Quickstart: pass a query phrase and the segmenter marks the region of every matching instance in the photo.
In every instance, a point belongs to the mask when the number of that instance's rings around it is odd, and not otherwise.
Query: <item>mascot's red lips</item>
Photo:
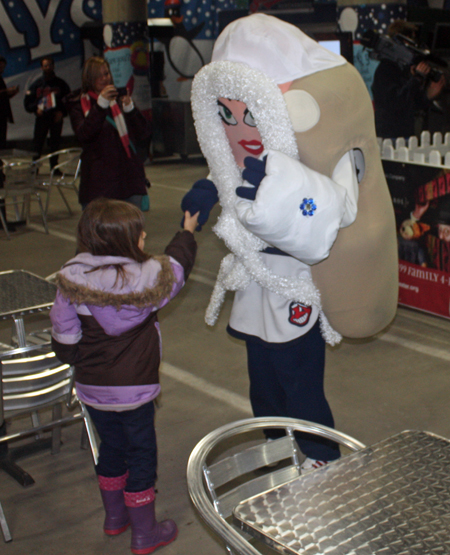
[[[261,142],[256,140],[248,141],[244,140],[240,140],[239,143],[246,151],[253,155],[258,156],[263,152],[264,148]]]

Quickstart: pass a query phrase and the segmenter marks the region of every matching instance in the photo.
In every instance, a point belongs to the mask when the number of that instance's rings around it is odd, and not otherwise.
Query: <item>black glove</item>
[[[255,200],[256,195],[259,185],[266,174],[265,172],[267,156],[265,156],[262,161],[252,157],[245,157],[244,162],[245,168],[242,174],[243,179],[254,186],[253,188],[243,186],[237,187],[236,192],[237,196],[250,200]]]
[[[200,211],[198,219],[198,225],[195,231],[201,231],[202,227],[207,221],[211,210],[218,201],[217,189],[212,181],[207,179],[201,179],[194,184],[191,190],[186,193],[181,202],[181,208],[183,212],[188,211],[193,215]],[[181,222],[182,228],[184,225],[184,215]]]

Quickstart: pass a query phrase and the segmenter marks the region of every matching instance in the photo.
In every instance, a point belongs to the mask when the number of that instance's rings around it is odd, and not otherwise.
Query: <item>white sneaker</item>
[[[325,461],[313,459],[307,457],[303,462],[300,468],[301,468],[301,472],[302,474],[306,474],[312,471],[327,465],[330,461]]]

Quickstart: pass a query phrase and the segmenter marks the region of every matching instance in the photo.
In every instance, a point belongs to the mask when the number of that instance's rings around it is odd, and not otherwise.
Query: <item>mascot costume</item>
[[[223,260],[206,315],[207,324],[215,323],[227,289],[236,292],[227,332],[246,341],[250,382],[250,398],[255,416],[288,416],[312,421],[333,427],[333,418],[323,390],[325,354],[325,342],[335,346],[343,336],[357,338],[372,336],[387,326],[395,315],[398,289],[398,272],[394,214],[381,163],[375,134],[373,109],[366,87],[355,68],[342,57],[328,51],[292,25],[268,15],[255,14],[237,20],[227,26],[216,41],[211,62],[197,73],[192,86],[192,108],[199,142],[211,175],[195,184],[182,201],[182,209],[194,213],[200,210],[199,224],[203,226],[215,201],[219,200],[222,210],[214,230],[232,252]],[[325,440],[310,441],[301,436],[296,439],[306,458],[304,469],[314,468],[339,457],[338,446]]]

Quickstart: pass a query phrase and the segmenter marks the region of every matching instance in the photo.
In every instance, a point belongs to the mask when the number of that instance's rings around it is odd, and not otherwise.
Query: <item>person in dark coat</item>
[[[415,117],[418,112],[422,111],[426,112],[432,105],[433,100],[440,95],[445,84],[444,76],[437,82],[427,79],[431,68],[427,62],[423,61],[411,67],[402,68],[394,62],[388,59],[381,59],[374,75],[372,90],[374,102],[376,132],[378,137],[394,139],[398,137],[408,138],[415,135]],[[397,20],[388,28],[388,35],[392,38],[399,34],[415,40],[416,26],[406,21]]]
[[[7,130],[7,123],[13,123],[13,117],[9,100],[19,92],[19,86],[11,87],[7,87],[2,76],[7,64],[6,59],[2,56],[0,56],[0,150],[6,148]]]
[[[43,75],[32,83],[30,87],[26,92],[24,99],[24,106],[27,112],[34,113],[36,117],[34,130],[33,147],[36,154],[35,159],[40,158],[44,148],[44,144],[47,136],[49,133],[49,144],[50,152],[54,152],[60,149],[62,129],[63,129],[63,119],[67,114],[63,102],[63,98],[70,93],[70,88],[64,80],[56,76],[54,68],[54,60],[50,57],[46,57],[41,60],[41,66]],[[50,159],[50,166],[53,167],[57,165],[58,161],[57,155]]]
[[[83,148],[82,156],[79,199],[80,204],[84,207],[92,200],[101,197],[131,202],[143,210],[148,209],[147,183],[143,163],[136,153],[135,142],[151,136],[150,124],[134,104],[128,92],[119,98],[118,91],[113,82],[108,62],[101,57],[91,57],[84,64],[82,76],[82,88],[68,97],[66,104],[73,129]]]

